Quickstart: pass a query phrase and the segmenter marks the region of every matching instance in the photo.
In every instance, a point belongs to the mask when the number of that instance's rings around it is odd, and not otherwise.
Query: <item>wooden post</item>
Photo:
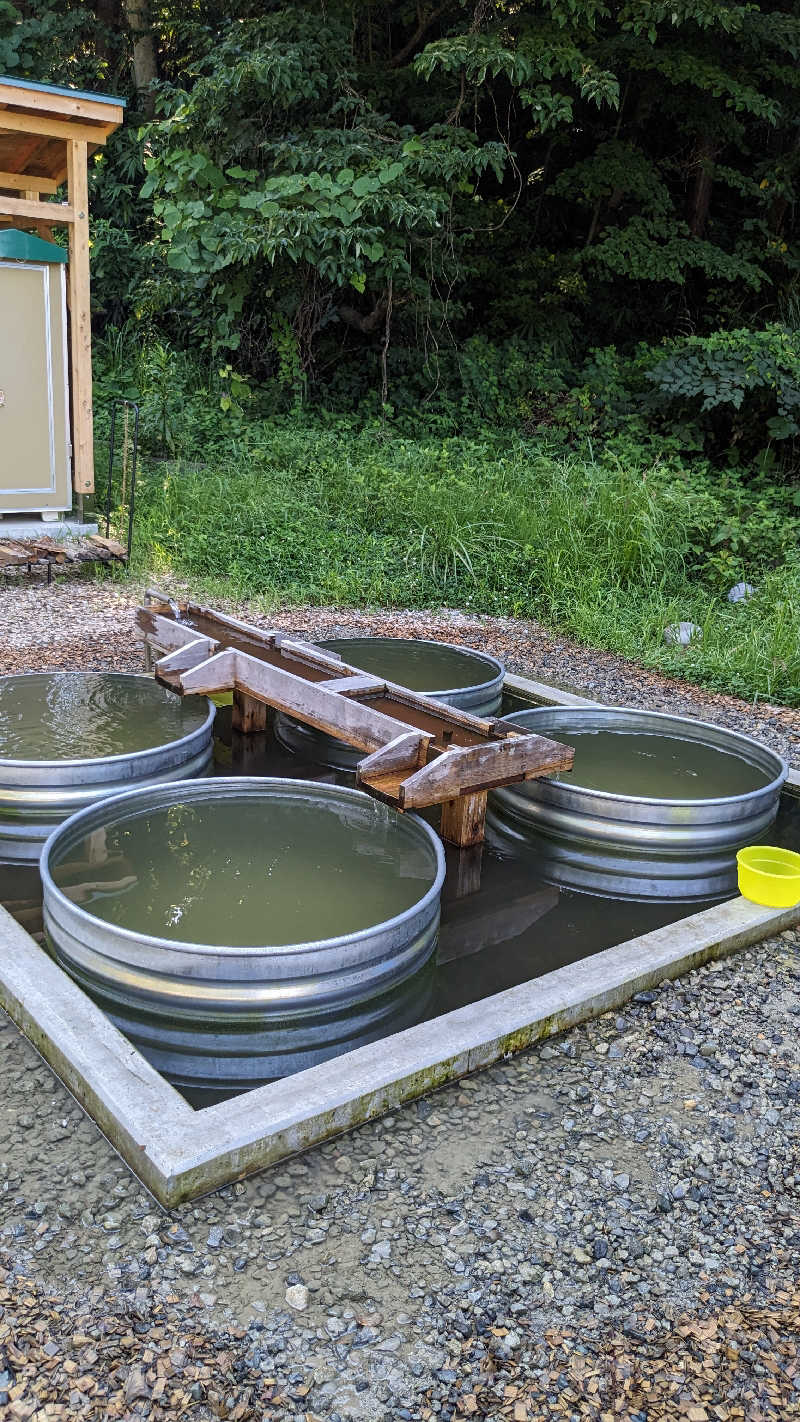
[[[233,692],[232,724],[233,729],[245,735],[266,731],[268,727],[268,718],[269,708],[266,703],[257,699],[245,692],[235,688]]]
[[[461,848],[479,844],[483,841],[485,833],[485,821],[488,795],[486,791],[463,795],[443,803],[440,833],[442,839]]]
[[[69,227],[69,278],[71,357],[73,479],[73,487],[79,495],[91,494],[94,490],[90,291],[87,147],[86,140],[67,140],[67,170],[68,204],[75,216]]]
[[[449,871],[448,877],[452,877],[452,899],[460,899],[473,895],[479,891],[481,884],[482,860],[484,845],[482,841],[461,850],[455,855],[452,867]]]

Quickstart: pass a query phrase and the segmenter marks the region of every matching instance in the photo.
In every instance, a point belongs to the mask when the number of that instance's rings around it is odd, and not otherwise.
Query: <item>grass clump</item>
[[[597,457],[547,449],[539,442],[488,434],[483,438],[402,438],[380,426],[362,431],[289,419],[253,423],[206,462],[143,458],[137,504],[135,558],[143,570],[174,572],[210,595],[250,597],[267,606],[302,603],[423,608],[449,606],[477,612],[536,618],[587,643],[742,696],[800,704],[800,563],[790,525],[780,517],[775,537],[775,504],[763,500],[765,528],[738,509],[739,490],[703,472],[607,452]],[[705,636],[685,650],[663,645],[663,626],[683,618],[700,624]],[[732,607],[723,595],[739,576],[757,584],[756,597]]]

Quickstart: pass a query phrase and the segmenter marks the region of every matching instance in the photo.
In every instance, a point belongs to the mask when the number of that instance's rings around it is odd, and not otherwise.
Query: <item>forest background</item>
[[[92,251],[98,462],[102,465],[114,395],[142,404],[143,468],[136,544],[139,563],[262,602],[442,606],[537,617],[584,640],[742,694],[800,703],[800,301],[797,190],[800,179],[800,8],[791,1],[724,5],[715,0],[418,0],[311,0],[299,5],[247,0],[0,0],[0,73],[126,96],[127,123],[92,162]],[[704,631],[685,652],[663,644],[665,622],[692,619]],[[754,584],[756,596],[732,607],[724,594],[740,578]]]

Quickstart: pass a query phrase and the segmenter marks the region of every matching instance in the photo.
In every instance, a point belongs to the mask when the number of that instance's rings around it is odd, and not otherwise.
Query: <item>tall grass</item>
[[[256,598],[264,607],[296,603],[421,607],[454,606],[470,611],[535,617],[588,643],[738,694],[800,704],[800,559],[758,576],[758,595],[746,604],[730,607],[717,587],[701,582],[692,570],[708,518],[708,492],[654,470],[627,466],[616,460],[553,456],[522,442],[412,440],[273,422],[252,426],[206,465],[143,460],[134,555],[143,571],[173,571],[209,593]],[[684,651],[663,645],[663,626],[684,618],[702,625],[705,636]]]

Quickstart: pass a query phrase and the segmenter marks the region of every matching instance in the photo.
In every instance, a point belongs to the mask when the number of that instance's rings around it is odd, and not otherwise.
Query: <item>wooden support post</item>
[[[464,848],[482,843],[485,835],[485,821],[488,795],[486,791],[463,795],[443,803],[440,833],[444,841]]]
[[[93,432],[90,292],[87,150],[87,141],[68,139],[67,144],[67,168],[68,202],[74,217],[69,229],[69,280],[71,355],[73,487],[80,494],[94,493]]]
[[[245,735],[266,731],[268,727],[269,706],[264,702],[257,699],[245,692],[235,688],[233,694],[232,723],[233,729]]]
[[[452,887],[452,899],[461,899],[472,895],[480,891],[484,842],[479,842],[459,851],[454,857],[451,873],[453,882]]]

